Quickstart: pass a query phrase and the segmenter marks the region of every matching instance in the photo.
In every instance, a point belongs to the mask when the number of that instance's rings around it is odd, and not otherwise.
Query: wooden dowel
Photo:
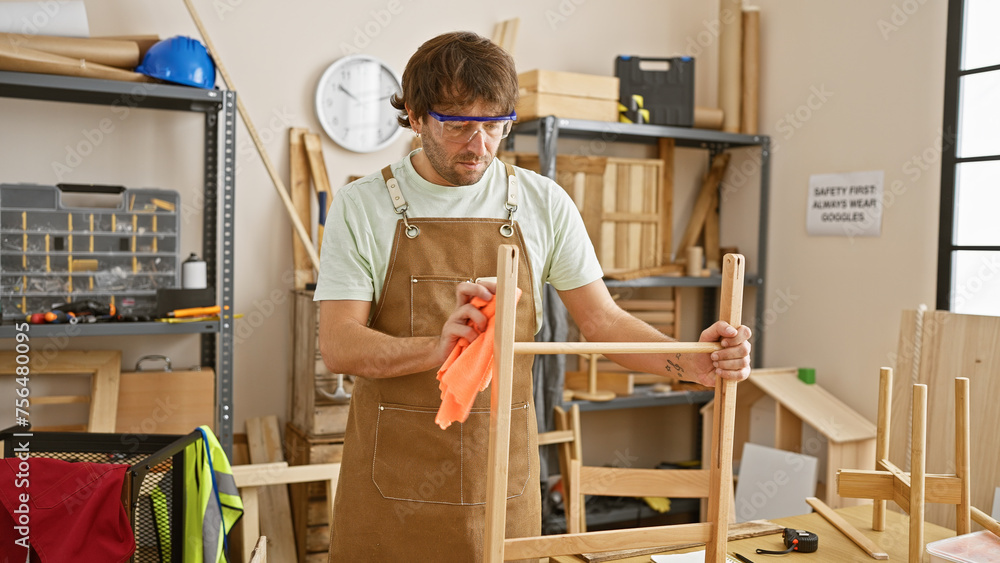
[[[893,370],[884,366],[880,371],[880,379],[878,404],[876,448],[876,460],[889,459],[889,442],[891,415],[891,402]],[[874,503],[872,528],[877,531],[883,531],[885,527],[886,500],[876,500]]]
[[[909,563],[921,563],[924,547],[924,534],[923,526],[925,515],[926,434],[927,412],[927,384],[914,384],[913,389],[912,410],[911,460],[910,483],[910,498],[909,515],[910,519],[909,534]]]
[[[999,537],[1000,535],[1000,523],[982,511],[975,507],[971,507],[971,517],[975,522]]]
[[[966,534],[971,532],[971,490],[970,467],[971,462],[970,409],[970,380],[966,378],[956,378],[955,382],[956,450],[956,476],[961,480],[961,501],[956,507],[956,530],[958,535]]]
[[[660,343],[610,342],[516,342],[514,346],[514,354],[628,354],[651,353],[710,353],[721,349],[721,344],[710,342],[703,343],[665,342]]]

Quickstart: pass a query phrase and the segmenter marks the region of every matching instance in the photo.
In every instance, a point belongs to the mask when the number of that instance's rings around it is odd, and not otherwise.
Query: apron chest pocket
[[[438,409],[394,404],[380,404],[377,421],[372,479],[383,498],[421,502],[466,505],[485,504],[489,431],[489,409],[473,409],[466,423],[455,423],[443,431],[433,422]],[[510,453],[508,481],[508,498],[520,496],[525,491],[529,474],[528,407],[524,402],[512,406]]]
[[[448,319],[454,310],[456,303],[456,286],[462,281],[470,281],[468,277],[454,276],[410,276],[410,317],[411,335],[415,337],[424,336],[440,336],[443,323],[443,319]]]

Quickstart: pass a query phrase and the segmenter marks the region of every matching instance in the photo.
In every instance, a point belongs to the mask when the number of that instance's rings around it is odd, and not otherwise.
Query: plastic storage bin
[[[1000,561],[1000,538],[986,530],[936,541],[927,544],[926,551],[930,555],[930,563],[991,563]]]
[[[619,78],[620,84],[619,102],[627,108],[632,108],[632,95],[640,95],[643,99],[642,109],[649,111],[649,124],[692,127],[694,122],[694,59],[690,57],[656,58],[648,58],[622,55],[617,57],[615,63],[615,76]]]
[[[23,319],[27,314],[48,312],[53,306],[70,301],[90,300],[105,305],[113,303],[122,314],[146,315],[155,312],[156,289],[179,287],[179,196],[176,191],[156,189],[130,189],[114,186],[0,184],[0,303],[4,320]]]

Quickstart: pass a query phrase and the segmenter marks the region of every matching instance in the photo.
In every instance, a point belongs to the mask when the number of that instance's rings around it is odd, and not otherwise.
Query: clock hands
[[[360,101],[357,97],[345,88],[343,84],[339,84],[337,87],[351,98],[356,101]]]

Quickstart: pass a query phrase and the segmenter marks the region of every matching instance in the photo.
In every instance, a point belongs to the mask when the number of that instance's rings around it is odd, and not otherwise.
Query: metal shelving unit
[[[203,113],[205,118],[204,139],[204,171],[203,256],[207,264],[207,282],[218,290],[218,304],[222,306],[220,321],[187,323],[129,322],[64,325],[31,325],[32,336],[39,337],[110,336],[129,335],[201,334],[201,365],[214,367],[216,375],[216,432],[223,447],[231,456],[233,437],[233,302],[234,246],[236,95],[235,91],[207,90],[166,84],[125,82],[64,76],[0,71],[0,97],[103,105],[133,109],[155,109]],[[12,338],[16,335],[14,326],[0,326],[0,338]]]
[[[754,322],[754,367],[760,367],[763,355],[765,330],[760,330],[763,319],[766,290],[765,277],[767,258],[767,236],[770,170],[770,137],[762,135],[751,135],[728,133],[719,131],[656,125],[606,122],[549,117],[516,123],[508,140],[508,147],[513,150],[514,135],[537,135],[539,161],[542,175],[556,179],[556,163],[557,145],[559,138],[572,138],[614,143],[620,142],[654,144],[661,138],[672,138],[679,147],[706,149],[713,155],[732,148],[760,147],[760,200],[757,248],[757,273],[745,273],[745,286],[756,287],[757,295]],[[716,288],[721,287],[721,278],[717,276],[699,278],[685,277],[656,276],[627,281],[605,280],[608,287],[699,287],[705,289],[703,313],[705,323],[713,321]]]

